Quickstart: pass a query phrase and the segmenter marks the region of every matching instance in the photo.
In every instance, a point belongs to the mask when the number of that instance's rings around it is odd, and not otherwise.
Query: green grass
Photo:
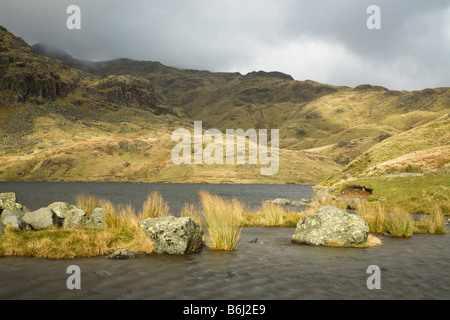
[[[348,186],[355,185],[364,186],[373,190],[373,195],[369,197],[369,201],[377,201],[376,198],[385,198],[388,200],[380,202],[384,207],[389,208],[399,207],[410,213],[417,214],[431,214],[435,205],[438,205],[442,210],[444,215],[450,215],[450,173],[439,174],[427,175],[412,177],[404,177],[382,178],[383,177],[359,179],[340,185],[336,192],[337,194]]]
[[[231,202],[214,195],[212,195],[206,192],[200,192],[200,196],[202,208],[208,235],[208,245],[212,250],[231,251],[235,250],[237,247],[241,232],[240,221],[240,217],[236,215],[235,207]]]
[[[169,215],[169,208],[168,204],[164,201],[162,197],[159,193],[155,191],[147,197],[147,198],[143,205],[142,212],[142,216],[145,218],[143,219],[148,218],[165,217]]]
[[[414,229],[414,224],[410,214],[401,210],[402,209],[395,209],[397,210],[392,209],[388,214],[387,224],[386,222],[387,231],[392,237],[397,238],[409,238],[413,235]]]
[[[265,202],[263,203],[261,211],[258,213],[263,221],[264,221],[264,225],[277,227],[282,225],[284,220],[283,213],[284,215],[284,211],[281,205],[277,204],[275,204],[269,201],[270,202]]]
[[[52,259],[84,258],[105,255],[109,254],[119,249],[126,249],[147,254],[153,252],[153,244],[142,229],[138,226],[138,222],[144,218],[143,214],[137,215],[131,205],[124,206],[122,205],[115,206],[111,202],[89,196],[77,197],[78,201],[90,199],[84,203],[94,203],[98,206],[103,208],[105,216],[105,228],[80,227],[69,229],[65,229],[53,227],[47,230],[39,231],[20,231],[7,226],[5,235],[0,240],[0,256],[22,256]]]

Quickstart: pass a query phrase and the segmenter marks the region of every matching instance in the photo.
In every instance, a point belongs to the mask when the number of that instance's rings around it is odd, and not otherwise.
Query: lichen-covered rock
[[[149,218],[139,222],[139,226],[144,230],[153,242],[155,250],[154,253],[167,254],[186,254],[199,252],[203,249],[203,244],[202,240],[203,236],[203,232],[201,226],[188,217],[177,218],[171,216],[169,217]]]
[[[137,257],[139,254],[133,251],[132,251],[125,249],[120,249],[107,256],[108,259],[121,259],[121,260],[133,258]]]
[[[23,206],[20,204],[14,201],[12,201],[9,199],[0,199],[0,212],[4,211],[2,210],[20,211],[22,210]]]
[[[314,200],[319,202],[323,200],[325,200],[334,199],[335,197],[333,194],[333,189],[329,188],[316,188],[318,189],[314,189]]]
[[[19,217],[11,215],[4,218],[2,218],[2,222],[4,225],[8,225],[16,229],[20,230],[24,230],[26,229],[26,225]]]
[[[291,201],[287,199],[281,198],[277,198],[279,199],[276,199],[270,202],[274,203],[272,204],[286,205],[290,205],[291,203]]]
[[[48,206],[56,215],[56,216],[60,218],[65,219],[67,215],[72,209],[76,209],[76,207],[75,206],[65,202],[54,202]]]
[[[38,231],[39,230],[44,230],[49,228],[54,225],[56,218],[54,213],[51,209],[46,207],[35,211],[26,213],[23,217],[22,220],[34,230]]]
[[[294,234],[292,237],[292,243],[316,245],[324,245],[332,241],[336,241],[343,245],[361,244],[366,242],[369,232],[368,224],[358,216],[350,214],[345,211],[335,207],[330,206],[326,206],[317,210],[313,215],[302,218],[298,223]]]
[[[16,202],[16,194],[12,192],[9,192],[5,193],[0,193],[0,200],[7,200],[12,202]]]
[[[85,225],[87,221],[86,214],[83,210],[76,208],[71,210],[66,214],[66,216],[62,224],[63,229],[64,228],[69,228],[80,227]]]
[[[104,212],[102,208],[95,208],[92,213],[91,216],[91,218],[87,221],[86,222],[86,226],[102,228],[106,227],[105,226],[105,219]]]

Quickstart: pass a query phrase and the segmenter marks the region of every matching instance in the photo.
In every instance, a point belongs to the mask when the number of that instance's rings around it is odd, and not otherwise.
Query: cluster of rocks
[[[83,226],[98,227],[104,227],[104,216],[103,209],[99,208],[95,208],[88,219],[86,212],[68,203],[62,202],[55,202],[46,207],[41,208],[35,211],[31,211],[16,201],[16,195],[13,193],[0,193],[0,230],[0,236],[3,236],[5,224],[20,230],[29,231],[35,231],[44,230],[54,226],[65,228],[70,228]]]
[[[149,218],[139,222],[139,226],[143,229],[152,241],[155,249],[155,253],[166,254],[186,254],[200,252],[203,247],[203,231],[201,226],[190,218],[186,217],[177,218],[172,216],[167,217]]]
[[[331,242],[337,242],[344,246],[366,243],[369,233],[369,227],[366,221],[356,215],[347,213],[346,211],[332,206],[326,206],[319,209],[312,215],[300,219],[298,223],[294,234],[291,239],[293,243],[315,245],[324,245]]]

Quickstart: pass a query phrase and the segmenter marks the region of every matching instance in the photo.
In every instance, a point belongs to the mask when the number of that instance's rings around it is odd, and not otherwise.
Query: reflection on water
[[[238,185],[224,184],[220,185],[206,184],[176,184],[146,183],[142,184],[120,183],[60,183],[36,182],[32,183],[16,182],[12,183],[0,182],[0,192],[15,192],[20,203],[32,210],[47,206],[52,202],[61,201],[74,203],[75,195],[83,193],[92,195],[109,200],[114,203],[131,204],[137,208],[141,207],[147,196],[154,191],[158,191],[168,203],[173,214],[178,214],[185,203],[199,203],[199,191],[207,191],[230,200],[235,197],[249,205],[250,209],[261,205],[262,201],[280,198],[287,198],[291,200],[298,200],[302,198],[312,198],[313,194],[312,186],[308,185]]]

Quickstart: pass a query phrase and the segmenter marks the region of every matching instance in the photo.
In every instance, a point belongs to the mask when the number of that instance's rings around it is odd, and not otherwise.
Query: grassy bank
[[[149,238],[137,223],[146,218],[162,217],[170,215],[168,205],[158,193],[154,192],[148,196],[141,210],[137,211],[130,205],[114,205],[109,201],[86,195],[77,195],[76,200],[77,207],[85,211],[88,217],[97,206],[103,208],[105,219],[105,228],[82,227],[67,229],[53,227],[43,231],[21,231],[6,226],[5,234],[0,240],[0,256],[22,256],[52,259],[83,258],[107,255],[119,249],[126,249],[146,254],[153,253],[153,246]],[[257,212],[246,211],[246,205],[235,199],[229,200],[204,192],[200,193],[201,206],[197,207],[192,204],[186,204],[180,216],[190,217],[205,228],[205,243],[213,250],[231,251],[238,248],[242,227],[296,227],[300,218],[313,214],[320,207],[330,205],[345,209],[347,205],[342,199],[334,200],[330,199],[319,202],[312,202],[309,208],[301,212],[285,211],[282,206],[265,201]],[[356,210],[357,214],[368,223],[371,234],[366,243],[354,247],[370,247],[379,246],[382,242],[372,234],[389,234],[394,237],[410,237],[414,234],[424,233],[435,234],[443,234],[447,232],[444,223],[444,214],[441,206],[435,205],[429,208],[427,215],[418,220],[413,220],[409,212],[400,207],[394,208],[380,204],[380,202],[362,202]],[[331,240],[326,246],[339,247],[343,245]]]

